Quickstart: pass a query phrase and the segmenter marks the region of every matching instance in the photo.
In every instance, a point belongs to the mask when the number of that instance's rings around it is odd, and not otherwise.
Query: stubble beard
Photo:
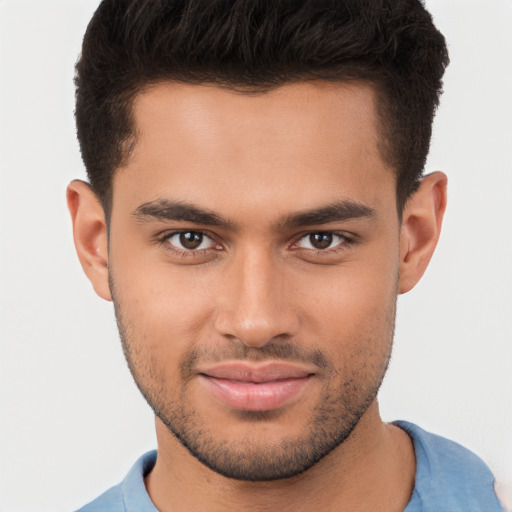
[[[198,358],[205,357],[200,351],[192,350],[186,354],[180,365],[181,389],[178,397],[173,398],[166,385],[165,372],[156,355],[148,355],[131,335],[133,330],[125,323],[119,301],[114,298],[115,312],[124,354],[136,385],[155,414],[192,456],[212,470],[228,478],[245,481],[266,481],[290,478],[305,472],[348,439],[362,417],[376,397],[389,363],[393,338],[396,301],[392,306],[388,321],[388,335],[387,348],[377,367],[361,367],[336,386],[325,383],[322,395],[317,405],[311,412],[311,420],[301,436],[291,439],[282,440],[279,444],[269,444],[248,434],[244,440],[235,442],[212,429],[206,421],[202,420],[188,398],[189,372]],[[284,360],[316,362],[325,366],[326,373],[336,373],[326,358],[319,351],[305,353],[291,343],[276,341],[257,349],[238,345],[229,353],[209,353],[209,358],[251,360],[262,360],[276,358]],[[275,420],[281,411],[238,411],[236,420],[256,425]],[[368,348],[375,346],[373,339],[361,340],[361,346]]]
[[[167,407],[158,407],[153,397],[139,386],[140,390],[155,413],[186,449],[198,460],[212,470],[228,478],[245,481],[267,481],[291,478],[308,470],[345,441],[350,435],[376,396],[377,390],[368,395],[363,403],[356,404],[347,404],[347,400],[334,397],[324,397],[321,404],[312,411],[312,420],[310,426],[301,437],[282,441],[277,445],[270,445],[250,437],[236,444],[226,438],[220,439],[214,436],[199,423],[195,414],[183,407],[183,399],[179,404],[170,402]],[[242,422],[260,424],[271,421],[279,415],[273,411],[263,412],[241,411],[236,419]],[[351,384],[347,383],[345,392],[341,393],[344,398],[350,392]]]

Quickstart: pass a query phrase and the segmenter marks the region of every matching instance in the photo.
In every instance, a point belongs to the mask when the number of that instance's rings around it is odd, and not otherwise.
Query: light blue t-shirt
[[[407,432],[413,441],[417,462],[415,485],[411,498],[404,512],[503,512],[494,492],[494,478],[490,471],[480,458],[462,446],[439,436],[426,432],[414,424],[398,420],[395,424]],[[153,451],[144,455],[137,461],[123,481],[77,512],[158,512],[146,491],[143,477],[154,467],[157,452]]]

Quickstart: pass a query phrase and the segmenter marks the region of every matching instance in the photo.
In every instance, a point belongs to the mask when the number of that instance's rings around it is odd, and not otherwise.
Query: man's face
[[[128,165],[115,172],[109,258],[111,286],[125,351],[134,379],[159,418],[198,459],[225,476],[254,480],[282,478],[304,471],[346,439],[361,418],[368,416],[387,366],[392,346],[399,259],[399,223],[396,209],[395,176],[378,151],[379,137],[374,94],[370,86],[316,83],[288,85],[260,95],[237,94],[211,86],[194,86],[166,83],[157,85],[138,96],[133,107],[138,139]]]

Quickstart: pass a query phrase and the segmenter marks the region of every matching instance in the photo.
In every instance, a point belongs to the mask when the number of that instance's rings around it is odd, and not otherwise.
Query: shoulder
[[[93,501],[78,510],[77,512],[125,512],[126,508],[124,504],[122,489],[120,484],[111,488]]]
[[[144,478],[153,467],[156,461],[157,451],[151,451],[139,458],[122,482],[108,490],[93,501],[77,511],[78,512],[156,512],[156,509],[152,503],[146,491],[144,483]]]
[[[414,424],[398,420],[395,424],[407,432],[413,441],[417,463],[415,487],[410,505],[405,512],[421,511],[423,512],[438,511],[441,505],[447,510],[455,512],[501,512],[501,508],[494,491],[494,478],[491,472],[484,462],[474,453],[457,443],[437,435],[427,432]]]

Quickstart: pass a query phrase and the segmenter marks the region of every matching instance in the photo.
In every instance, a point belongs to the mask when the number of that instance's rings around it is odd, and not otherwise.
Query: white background
[[[0,512],[54,512],[74,510],[120,480],[139,454],[155,446],[152,415],[131,380],[122,356],[111,305],[96,297],[81,270],[73,248],[70,223],[65,204],[65,186],[72,178],[85,176],[74,134],[72,74],[83,32],[98,1],[74,0],[52,1],[0,0],[0,409]],[[445,92],[435,125],[434,139],[427,170],[445,170],[450,179],[450,200],[443,236],[428,273],[416,290],[400,298],[395,353],[380,397],[385,420],[406,419],[465,444],[486,460],[502,483],[512,482],[512,119],[512,0],[428,0],[427,5],[448,40],[452,62],[446,75]]]

